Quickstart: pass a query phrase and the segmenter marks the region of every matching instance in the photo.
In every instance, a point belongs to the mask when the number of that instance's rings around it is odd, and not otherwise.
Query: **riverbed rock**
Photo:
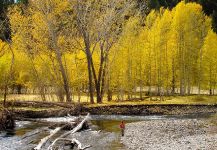
[[[126,127],[125,136],[121,139],[123,144],[130,150],[139,150],[137,149],[144,150],[183,150],[190,149],[194,150],[198,149],[209,150],[217,150],[217,126],[213,125],[206,119],[174,119],[166,120],[153,120],[127,124]]]

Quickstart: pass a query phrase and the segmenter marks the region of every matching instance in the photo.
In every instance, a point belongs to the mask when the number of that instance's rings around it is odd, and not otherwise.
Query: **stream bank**
[[[156,104],[136,105],[119,105],[102,106],[90,107],[85,106],[81,107],[81,113],[85,113],[84,114],[88,112],[93,115],[138,115],[142,116],[146,115],[175,115],[194,114],[213,113],[217,113],[217,104],[208,105],[202,104],[176,104]]]
[[[180,138],[178,142],[185,143],[191,142],[195,139],[196,141],[201,139],[205,137],[207,141],[212,141],[213,137],[215,140],[215,135],[211,136],[217,131],[215,126],[211,126],[214,122],[217,126],[216,117],[214,114],[201,114],[199,115],[193,114],[189,115],[182,115],[166,116],[162,115],[152,116],[133,116],[111,115],[91,115],[90,121],[92,125],[89,127],[93,130],[88,130],[79,132],[68,138],[76,138],[85,145],[91,145],[93,146],[87,150],[133,150],[139,147],[133,147],[139,145],[143,150],[145,146],[155,149],[157,148],[152,145],[154,142],[158,147],[160,142],[164,141],[165,142],[162,148],[169,149],[165,143],[171,142],[175,139]],[[37,145],[41,138],[45,137],[47,135],[47,128],[51,122],[62,122],[67,119],[64,117],[55,117],[51,118],[36,119],[34,122],[30,121],[16,121],[17,125],[15,130],[0,133],[0,149],[11,150],[19,149],[20,150],[27,150],[31,149]],[[125,137],[121,139],[119,125],[122,119],[126,124],[126,132]],[[42,130],[46,132],[40,132],[40,134],[33,134]],[[175,148],[171,146],[175,150],[180,148]],[[170,136],[173,134],[178,136]],[[134,143],[139,140],[139,143]],[[128,144],[132,144],[135,146],[132,146]],[[143,141],[143,137],[146,141]],[[196,149],[193,146],[192,149]],[[149,143],[147,142],[149,139]],[[187,139],[188,141],[184,140]]]
[[[141,116],[148,115],[177,115],[194,114],[213,113],[217,113],[217,104],[161,104],[156,104],[134,105],[126,105],[122,104],[112,105],[102,105],[94,106],[82,104],[78,105],[79,104],[65,103],[50,102],[32,101],[16,101],[12,102],[7,102],[7,106],[10,107],[17,119],[22,118],[39,118],[56,117],[60,117],[68,115],[66,114],[77,115],[82,114],[84,115],[88,113],[92,115],[137,115]]]
[[[62,107],[54,109],[50,108],[47,108],[43,110],[30,110],[20,109],[18,108],[14,110],[14,115],[18,118],[39,118],[56,117],[60,117],[68,115],[66,114],[77,115],[81,114],[84,115],[88,113],[92,115],[135,115],[139,116],[162,115],[179,115],[194,114],[198,114],[198,115],[206,113],[217,113],[217,105],[184,105],[178,104],[180,105],[121,105],[107,106],[89,107],[84,105],[82,106],[76,106],[69,108],[62,108]]]
[[[216,116],[212,121],[216,124],[214,127],[208,118],[212,115],[217,113],[217,105],[207,105],[165,104],[135,105],[116,105],[91,107],[88,105],[80,105],[37,102],[17,102],[13,103],[14,109],[12,109],[14,116],[16,116],[18,120],[30,120],[29,122],[23,121],[17,121],[17,126],[15,130],[0,133],[0,149],[4,149],[13,150],[17,149],[24,150],[28,150],[34,148],[41,138],[45,137],[50,130],[46,128],[50,125],[47,121],[53,119],[55,123],[58,119],[58,118],[70,114],[75,116],[79,114],[83,114],[86,115],[88,111],[91,115],[92,130],[75,133],[73,137],[77,138],[86,145],[93,145],[89,150],[112,150],[157,149],[175,149],[184,147],[184,149],[209,149],[216,148],[215,141],[217,141],[217,128]],[[120,135],[119,124],[122,119],[127,123],[126,128],[126,133],[125,137],[121,139]],[[40,135],[33,134],[39,131],[43,130]],[[39,118],[45,118],[42,122],[38,121]],[[27,138],[22,138],[27,136]]]

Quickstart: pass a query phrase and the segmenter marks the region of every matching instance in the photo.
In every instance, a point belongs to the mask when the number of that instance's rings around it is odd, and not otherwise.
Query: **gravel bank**
[[[166,120],[153,120],[134,123],[127,124],[126,127],[125,136],[121,139],[123,144],[130,150],[186,150],[190,149],[195,150],[217,150],[217,126],[212,125],[207,119],[199,119],[201,120],[193,119],[170,120]]]

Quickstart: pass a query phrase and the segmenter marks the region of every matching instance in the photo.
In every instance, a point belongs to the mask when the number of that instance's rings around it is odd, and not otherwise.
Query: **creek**
[[[122,120],[126,123],[141,121],[161,119],[203,119],[216,120],[215,114],[208,113],[204,114],[193,114],[177,116],[134,116],[112,115],[92,115],[90,119],[91,123],[92,132],[87,132],[83,131],[75,136],[75,137],[83,142],[89,142],[87,143],[93,146],[89,150],[105,149],[106,150],[123,150],[127,148],[122,144],[120,132],[119,125]],[[60,117],[56,118],[48,118],[40,119],[44,122],[20,121],[16,121],[16,128],[13,130],[0,133],[0,150],[17,150],[15,149],[23,150],[29,150],[33,148],[46,134],[42,133],[38,136],[34,136],[24,139],[22,138],[35,133],[38,129],[42,129],[49,126],[48,125],[49,122],[60,122],[66,119],[64,117]],[[83,137],[88,136],[88,139]],[[96,132],[100,130],[102,132]]]

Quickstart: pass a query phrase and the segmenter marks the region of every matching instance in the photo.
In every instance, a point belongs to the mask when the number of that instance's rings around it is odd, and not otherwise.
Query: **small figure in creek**
[[[122,136],[124,136],[125,125],[123,121],[122,121],[120,125],[121,133]]]

